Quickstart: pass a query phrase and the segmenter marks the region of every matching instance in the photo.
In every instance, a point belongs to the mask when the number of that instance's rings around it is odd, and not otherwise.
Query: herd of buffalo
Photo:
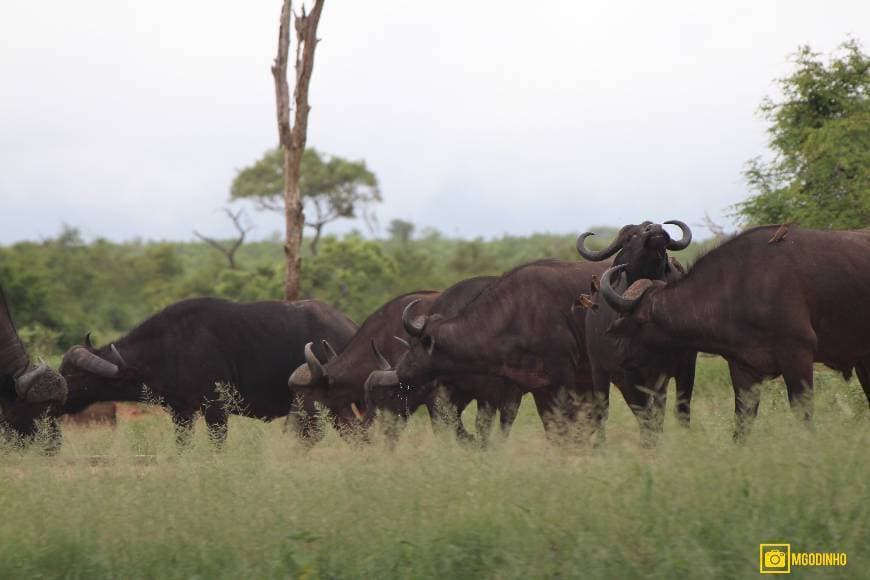
[[[813,417],[813,364],[818,361],[851,377],[853,369],[870,400],[870,231],[819,231],[790,226],[763,226],[744,231],[709,251],[688,270],[667,253],[688,247],[692,231],[682,222],[674,220],[682,235],[676,240],[658,223],[623,226],[615,240],[601,252],[586,248],[587,232],[576,240],[582,261],[541,260],[521,265],[502,275],[467,279],[441,292],[424,290],[399,296],[380,307],[359,326],[336,309],[319,301],[237,303],[213,298],[192,298],[170,305],[109,346],[95,347],[89,337],[65,353],[58,371],[32,362],[17,334],[5,298],[0,294],[0,403],[5,434],[25,442],[43,425],[55,450],[61,439],[56,419],[100,401],[158,401],[169,410],[180,444],[189,437],[195,415],[200,412],[218,445],[226,438],[228,412],[266,420],[283,417],[303,441],[317,442],[327,417],[341,433],[366,438],[373,423],[384,416],[399,419],[383,422],[393,438],[406,418],[422,405],[428,409],[434,428],[454,430],[458,439],[488,441],[497,412],[503,435],[509,433],[524,393],[531,393],[549,439],[601,443],[608,413],[610,385],[616,385],[639,422],[642,444],[652,446],[662,429],[668,382],[675,378],[678,422],[688,426],[697,352],[720,354],[728,363],[734,391],[736,440],[747,436],[758,411],[759,382],[782,374],[793,411],[809,425]],[[476,436],[466,431],[459,416],[472,399],[477,402]],[[237,393],[236,405],[224,404],[225,384]]]

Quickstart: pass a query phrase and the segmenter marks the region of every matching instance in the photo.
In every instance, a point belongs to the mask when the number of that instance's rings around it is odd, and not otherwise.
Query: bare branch
[[[711,218],[706,211],[700,224],[693,224],[693,225],[706,228],[712,233],[715,239],[721,239],[726,237],[727,233],[722,225],[717,223]]]
[[[229,268],[233,270],[238,269],[235,259],[235,255],[238,250],[243,244],[246,236],[253,228],[253,226],[245,227],[240,223],[245,210],[240,210],[234,213],[228,208],[223,208],[224,212],[232,222],[239,235],[228,246],[216,239],[208,237],[194,230],[193,232],[195,236],[224,255],[227,259]]]

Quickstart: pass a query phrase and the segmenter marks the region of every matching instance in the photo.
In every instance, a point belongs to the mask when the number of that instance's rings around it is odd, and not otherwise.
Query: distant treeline
[[[82,341],[84,334],[90,331],[99,342],[111,340],[131,329],[140,321],[175,301],[196,296],[215,296],[242,301],[278,299],[282,296],[283,259],[281,242],[266,241],[246,243],[236,254],[237,269],[230,269],[224,255],[201,242],[115,242],[99,239],[87,243],[76,229],[67,227],[55,238],[0,247],[0,278],[22,337],[37,355],[52,355]],[[431,229],[414,239],[406,229],[386,239],[372,240],[353,233],[340,238],[328,236],[322,240],[317,256],[306,256],[303,263],[303,296],[330,302],[360,323],[382,303],[401,293],[421,289],[443,289],[460,280],[476,275],[499,274],[518,264],[540,258],[579,259],[575,249],[575,235],[537,234],[525,237],[505,236],[494,240],[449,238]],[[588,244],[590,248],[602,247],[615,236],[616,228],[595,228],[598,233]],[[697,253],[700,247],[696,243],[680,255],[684,263]]]

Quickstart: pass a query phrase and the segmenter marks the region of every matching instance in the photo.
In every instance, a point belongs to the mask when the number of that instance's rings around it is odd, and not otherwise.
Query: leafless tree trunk
[[[227,258],[229,268],[233,270],[238,269],[235,260],[235,254],[244,242],[246,235],[252,228],[246,228],[242,226],[241,221],[243,210],[233,213],[228,208],[224,208],[224,211],[234,225],[240,236],[232,241],[229,245],[225,245],[216,239],[205,236],[194,230],[194,235],[212,247],[220,252]]]
[[[289,301],[298,299],[300,294],[301,250],[304,217],[299,185],[301,162],[306,143],[308,116],[310,109],[308,101],[309,84],[313,70],[314,56],[317,43],[316,33],[324,0],[316,0],[309,15],[303,7],[301,13],[295,16],[296,46],[294,100],[294,122],[290,124],[290,101],[287,77],[287,67],[290,39],[289,25],[292,12],[291,0],[283,0],[277,56],[271,68],[275,83],[279,141],[284,152],[283,160],[285,212],[285,273],[284,298]]]

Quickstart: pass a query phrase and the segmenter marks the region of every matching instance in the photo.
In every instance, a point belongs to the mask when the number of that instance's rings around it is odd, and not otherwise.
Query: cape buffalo
[[[268,420],[287,415],[291,408],[292,397],[286,386],[286,377],[302,362],[304,345],[311,340],[327,339],[341,349],[357,329],[351,320],[329,305],[313,300],[306,300],[290,303],[274,301],[239,303],[214,298],[194,298],[173,304],[143,322],[115,343],[98,349],[86,338],[84,345],[75,346],[65,353],[60,369],[70,389],[66,404],[52,411],[54,415],[79,412],[96,401],[137,401],[153,399],[168,407],[176,429],[177,441],[183,445],[189,438],[195,413],[202,411],[211,436],[220,445],[226,437],[228,413]],[[228,405],[218,384],[230,385],[240,400]]]
[[[27,353],[18,335],[2,288],[0,288],[0,406],[2,410],[0,425],[25,438],[32,438],[37,432],[37,423],[34,418],[41,416],[50,408],[62,405],[67,397],[68,391],[67,384],[63,377],[44,363],[34,365]],[[49,421],[50,435],[56,445],[58,432],[56,421]]]
[[[438,377],[477,375],[498,376],[533,394],[541,418],[549,437],[568,435],[567,427],[580,418],[580,411],[591,412],[593,405],[593,391],[583,336],[583,315],[575,316],[571,308],[578,295],[589,288],[593,276],[601,274],[606,266],[598,263],[542,260],[520,266],[506,273],[490,284],[475,298],[453,313],[445,313],[436,303],[427,314],[419,314],[413,302],[406,307],[402,317],[405,330],[411,337],[409,350],[402,358],[394,371],[384,371],[371,378],[373,386],[423,383]]]
[[[622,315],[613,324],[610,331],[618,338],[617,356],[622,366],[643,366],[653,360],[661,349],[687,348],[721,355],[727,360],[735,393],[735,439],[746,437],[757,414],[759,397],[758,382],[783,374],[790,403],[796,414],[810,424],[812,417],[813,362],[820,362],[843,372],[855,366],[865,370],[870,359],[870,332],[867,328],[870,310],[870,230],[850,231],[822,231],[783,226],[762,226],[743,232],[702,257],[685,277],[672,284],[642,278],[621,294],[614,289],[614,280],[624,266],[609,269],[601,282],[601,296]],[[870,402],[870,386],[862,384]]]
[[[688,425],[690,413],[690,404],[694,381],[696,352],[683,350],[661,351],[660,358],[641,368],[622,368],[615,357],[616,339],[607,334],[607,330],[619,314],[599,297],[593,286],[591,297],[581,298],[580,304],[590,309],[585,318],[585,335],[592,376],[600,407],[597,420],[603,422],[598,436],[603,439],[603,424],[608,414],[610,383],[615,383],[640,423],[642,439],[645,445],[653,445],[662,427],[669,378],[675,375],[677,386],[677,416],[681,423]],[[677,225],[682,231],[681,239],[673,240],[661,225],[650,222],[624,226],[610,245],[602,251],[590,251],[585,246],[585,239],[594,234],[586,233],[578,236],[577,251],[587,260],[602,261],[616,254],[612,264],[625,266],[619,283],[622,289],[640,279],[646,278],[673,282],[683,275],[682,267],[676,262],[668,259],[667,250],[676,251],[685,249],[691,243],[691,231],[685,223],[675,220],[664,223]]]
[[[427,406],[434,428],[439,429],[447,425],[453,425],[460,440],[472,438],[463,427],[460,417],[462,410],[475,398],[478,402],[477,433],[485,440],[490,430],[496,409],[501,411],[503,432],[509,430],[518,407],[518,394],[508,387],[503,389],[502,380],[486,377],[465,377],[443,383],[443,388],[436,388],[437,380],[413,389],[391,391],[387,397],[367,397],[364,387],[371,372],[389,365],[388,360],[397,360],[406,348],[401,343],[407,339],[401,320],[401,313],[408,303],[416,300],[421,310],[426,311],[438,297],[451,293],[454,303],[466,302],[494,278],[474,278],[461,282],[443,294],[433,291],[426,291],[404,294],[383,305],[365,321],[340,355],[324,363],[309,349],[306,363],[295,370],[289,381],[290,389],[304,396],[306,406],[312,401],[326,406],[333,415],[349,415],[351,411],[362,419],[365,410],[364,424],[369,426],[377,411],[388,411],[404,420],[421,405]]]

